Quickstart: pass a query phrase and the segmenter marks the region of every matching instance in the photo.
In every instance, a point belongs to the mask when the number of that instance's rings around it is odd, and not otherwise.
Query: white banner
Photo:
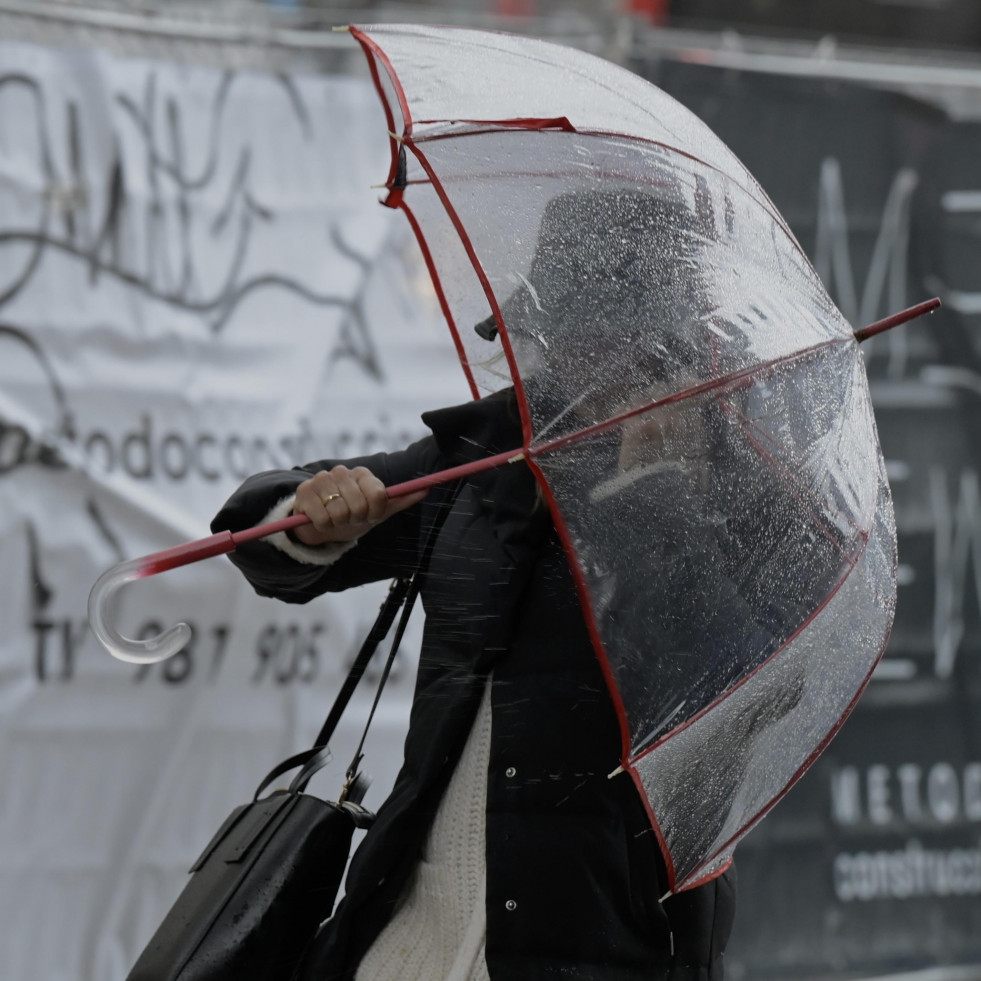
[[[256,597],[223,557],[126,587],[116,605],[121,632],[139,637],[184,619],[195,631],[187,651],[158,666],[138,667],[112,660],[89,633],[84,612],[89,587],[106,566],[208,533],[208,520],[244,477],[257,470],[401,446],[424,432],[419,411],[469,398],[420,258],[401,217],[376,203],[388,162],[384,120],[368,82],[349,78],[237,73],[0,41],[0,567],[3,571],[0,648],[0,977],[12,981],[114,981],[123,977],[184,881],[188,866],[231,807],[249,797],[268,767],[311,740],[384,592],[381,586],[295,608]],[[378,803],[398,766],[404,714],[411,690],[414,642],[407,644],[369,745],[368,766],[378,777],[368,803]],[[368,707],[368,685],[354,702],[320,793],[336,793],[354,729]]]

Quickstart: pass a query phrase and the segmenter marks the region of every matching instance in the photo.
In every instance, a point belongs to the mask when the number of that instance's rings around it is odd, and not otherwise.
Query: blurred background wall
[[[811,4],[774,0],[460,0],[447,4],[360,3],[55,3],[0,0],[0,617],[0,978],[16,981],[120,980],[183,881],[185,870],[227,810],[250,793],[267,767],[311,738],[381,595],[375,589],[295,610],[252,597],[222,559],[128,589],[120,608],[121,627],[132,634],[185,618],[196,631],[189,652],[152,669],[114,663],[87,633],[84,602],[93,579],[110,563],[205,534],[208,518],[249,471],[400,444],[421,433],[420,410],[468,397],[422,264],[402,219],[376,204],[387,167],[384,123],[355,45],[331,25],[386,20],[454,23],[532,33],[613,59],[664,88],[715,128],[771,194],[847,317],[858,326],[936,294],[944,310],[864,346],[899,525],[900,595],[893,639],[862,701],[829,750],[736,852],[742,889],[728,972],[735,981],[852,978],[964,981],[981,977],[981,316],[981,6],[965,0],[856,0]],[[377,803],[395,772],[413,672],[410,637],[367,753]],[[322,789],[332,794],[367,693],[354,706]]]

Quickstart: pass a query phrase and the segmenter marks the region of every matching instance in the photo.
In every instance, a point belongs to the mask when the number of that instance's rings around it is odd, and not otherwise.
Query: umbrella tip
[[[931,313],[942,305],[939,297],[935,297],[929,300],[922,302],[853,332],[855,339],[860,343],[868,338],[925,314]]]

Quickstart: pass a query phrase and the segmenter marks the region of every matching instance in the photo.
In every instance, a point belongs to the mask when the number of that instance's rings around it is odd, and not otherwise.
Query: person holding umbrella
[[[110,628],[104,605],[122,583],[238,547],[234,559],[260,593],[293,602],[415,569],[438,515],[445,515],[421,591],[427,618],[403,769],[351,864],[345,899],[306,952],[298,979],[473,978],[718,979],[733,914],[732,850],[817,758],[854,706],[885,647],[896,605],[896,538],[892,504],[858,341],[936,307],[932,300],[856,331],[835,306],[790,228],[749,172],[702,122],[654,86],[607,62],[534,39],[458,29],[381,25],[354,27],[384,107],[392,154],[384,204],[404,211],[419,242],[476,402],[425,415],[433,435],[400,452],[257,475],[234,494],[213,523],[213,537],[122,564],[95,583],[89,605],[93,631],[115,656],[142,663],[170,656],[191,633],[183,623],[154,638],[130,640]],[[416,477],[435,489],[455,463],[470,475],[458,489],[386,504],[387,489]],[[507,375],[466,329],[476,321],[480,338],[499,336]]]
[[[588,981],[721,981],[724,952],[734,918],[735,875],[731,865],[705,883],[667,898],[668,878],[651,821],[633,782],[617,769],[622,747],[618,717],[581,608],[565,549],[531,469],[522,464],[477,474],[452,493],[443,488],[390,501],[384,487],[522,445],[522,429],[516,393],[509,388],[473,402],[424,414],[432,435],[401,451],[260,474],[248,480],[216,515],[212,531],[236,530],[293,513],[307,514],[310,524],[241,548],[231,556],[259,594],[302,603],[321,594],[412,572],[438,512],[448,507],[421,590],[426,620],[403,767],[350,865],[344,899],[303,958],[301,980],[504,981],[558,977]],[[608,267],[584,272],[561,240],[565,211],[584,202],[558,198],[545,218],[528,286],[562,283],[578,295],[609,283]],[[655,456],[664,461],[671,438],[664,421],[626,430],[607,462],[611,480]],[[609,222],[637,245],[638,201],[623,195],[596,202]],[[608,315],[640,309],[622,284],[599,297]],[[578,415],[611,409],[597,396],[578,403]],[[629,387],[606,398],[634,400],[642,393]],[[627,589],[608,603],[636,602]],[[555,384],[548,371],[529,384]],[[508,325],[521,318],[505,308]]]
[[[304,979],[471,978],[683,979],[717,981],[734,910],[733,873],[659,904],[667,887],[653,830],[632,783],[625,775],[607,779],[619,759],[620,739],[616,716],[586,630],[565,556],[530,470],[516,466],[475,478],[461,489],[436,544],[422,593],[427,619],[403,769],[354,858],[346,882],[346,896],[307,958]],[[383,486],[466,461],[475,451],[500,452],[520,438],[520,423],[511,398],[505,393],[424,416],[434,435],[401,452],[259,475],[247,482],[214,520],[214,531],[249,526],[276,510],[308,513],[312,523],[293,532],[297,540],[239,548],[234,559],[260,594],[300,603],[321,593],[411,572],[421,540],[445,499],[388,501]]]

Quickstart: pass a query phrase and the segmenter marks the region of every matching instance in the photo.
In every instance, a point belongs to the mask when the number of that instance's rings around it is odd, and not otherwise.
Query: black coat
[[[387,922],[407,881],[477,712],[488,673],[493,671],[491,752],[487,788],[486,960],[493,981],[535,981],[550,977],[592,981],[721,981],[721,957],[734,917],[733,873],[660,904],[667,887],[654,833],[629,775],[607,778],[618,765],[621,751],[619,725],[578,604],[568,564],[546,508],[537,502],[535,479],[522,463],[473,477],[462,487],[440,532],[422,593],[426,622],[402,771],[350,865],[344,899],[306,957],[302,981],[352,978],[360,958]],[[304,565],[264,541],[243,547],[231,556],[260,594],[303,603],[322,593],[411,572],[438,507],[445,506],[448,491],[437,488],[424,501],[376,526],[332,566]],[[367,466],[387,485],[521,445],[521,432],[513,402],[506,393],[423,416],[434,435],[398,452],[343,462]],[[299,470],[260,474],[246,482],[214,519],[213,531],[237,530],[257,523],[304,479],[338,461],[326,461]]]

